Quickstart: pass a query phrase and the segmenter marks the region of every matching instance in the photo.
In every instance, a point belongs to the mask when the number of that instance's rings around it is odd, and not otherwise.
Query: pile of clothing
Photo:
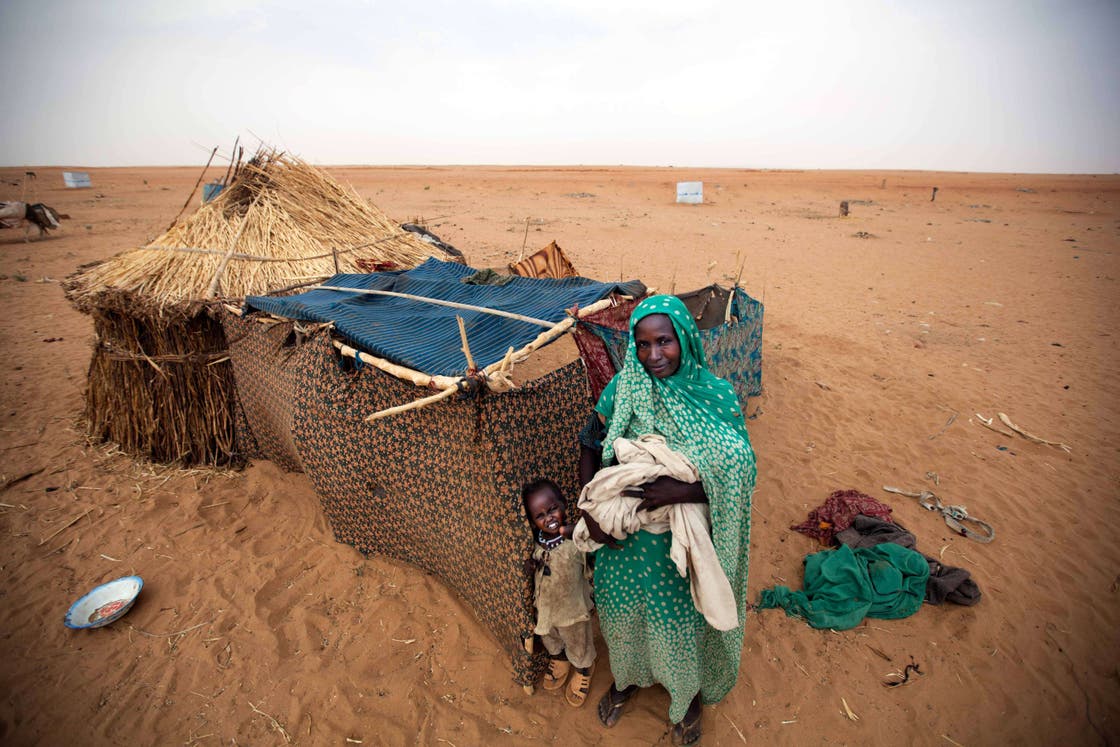
[[[757,609],[783,608],[789,615],[802,617],[814,628],[851,629],[867,617],[898,619],[914,614],[923,603],[940,604],[945,601],[968,606],[976,604],[981,596],[979,588],[967,570],[942,564],[938,559],[917,552],[915,536],[891,519],[891,508],[871,497],[854,490],[835,492],[802,523],[791,528],[837,548],[815,553],[806,557],[803,590],[795,591],[783,585],[762,591]]]

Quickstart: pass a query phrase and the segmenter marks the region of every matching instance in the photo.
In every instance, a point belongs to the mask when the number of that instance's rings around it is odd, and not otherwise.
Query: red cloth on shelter
[[[603,339],[589,329],[590,326],[599,326],[608,330],[629,331],[629,315],[641,299],[635,298],[627,300],[620,300],[618,304],[586,316],[573,328],[573,337],[585,366],[589,393],[592,403],[596,402],[606,386],[617,372],[608,352],[606,344]]]
[[[892,509],[874,498],[853,489],[834,491],[822,505],[811,511],[806,521],[797,525],[792,525],[791,529],[816,538],[824,545],[831,545],[835,534],[850,527],[855,516],[862,514],[893,523],[891,516]]]

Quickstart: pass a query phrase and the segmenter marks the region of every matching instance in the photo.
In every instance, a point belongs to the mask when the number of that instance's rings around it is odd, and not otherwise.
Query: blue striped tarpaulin
[[[476,311],[446,307],[410,299],[321,289],[281,297],[251,296],[245,299],[246,310],[256,309],[282,317],[304,321],[333,322],[339,335],[353,347],[430,375],[462,375],[467,368],[456,317],[462,316],[472,356],[480,369],[501,359],[510,347],[520,349],[547,328],[540,325]],[[474,285],[461,282],[478,271],[470,267],[432,258],[412,270],[363,274],[339,274],[321,283],[325,286],[388,291],[504,311],[554,323],[562,321],[568,308],[588,306],[613,292],[640,296],[646,288],[637,280],[624,283],[605,283],[584,278],[546,279],[515,277],[504,285]]]

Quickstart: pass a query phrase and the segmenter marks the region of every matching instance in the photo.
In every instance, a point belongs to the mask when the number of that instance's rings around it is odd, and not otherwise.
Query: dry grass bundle
[[[304,161],[264,148],[240,168],[222,194],[145,246],[80,269],[64,283],[68,298],[79,309],[93,316],[97,336],[89,371],[85,413],[93,439],[115,441],[128,452],[162,462],[223,465],[239,463],[236,388],[223,329],[210,310],[218,298],[238,299],[324,278],[337,273],[413,267],[441,250],[405,231],[355,193]]]
[[[100,294],[120,292],[135,294],[136,301],[159,308],[220,297],[239,299],[247,295],[260,294],[341,272],[366,272],[375,267],[412,268],[440,250],[405,231],[352,190],[339,184],[324,172],[294,157],[263,149],[240,169],[234,181],[216,198],[142,248],[128,251],[71,276],[67,285],[70,300],[87,312],[100,304]]]
[[[226,348],[227,343],[220,323],[204,312],[168,325],[167,320],[139,315],[106,308],[93,314],[97,342],[91,360],[84,416],[93,440],[117,442],[123,450],[158,462],[239,466],[244,459],[237,449],[236,421],[236,388]]]

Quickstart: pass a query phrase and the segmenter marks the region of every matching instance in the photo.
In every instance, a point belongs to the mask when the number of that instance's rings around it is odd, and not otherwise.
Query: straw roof
[[[403,229],[350,188],[342,186],[323,171],[289,155],[263,148],[239,169],[236,176],[220,195],[143,247],[116,255],[108,260],[79,270],[66,283],[67,295],[79,309],[89,312],[101,305],[141,304],[165,313],[172,307],[221,297],[236,298],[265,293],[342,272],[366,272],[377,269],[412,268],[434,254],[450,260],[435,247]]]

